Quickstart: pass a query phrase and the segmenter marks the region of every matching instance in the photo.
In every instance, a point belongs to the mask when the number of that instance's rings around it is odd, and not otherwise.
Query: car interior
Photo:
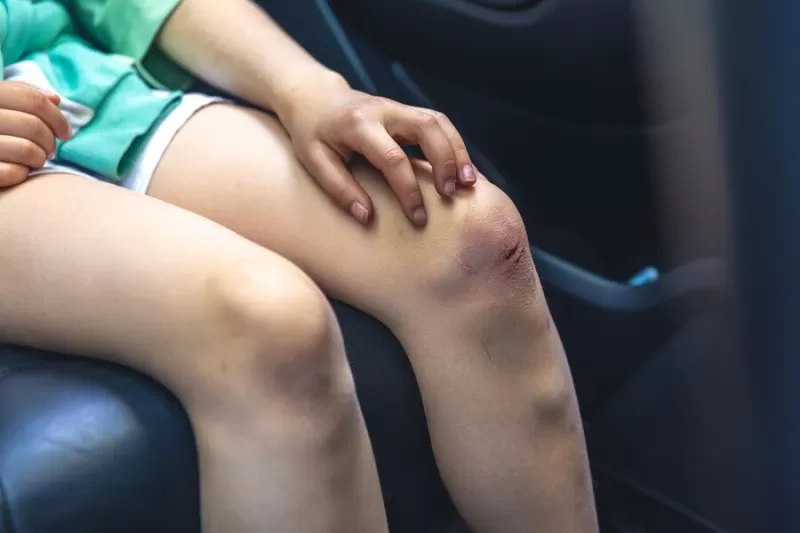
[[[343,74],[354,88],[445,112],[465,136],[477,167],[514,200],[526,223],[538,272],[572,369],[585,426],[602,533],[786,533],[800,530],[800,402],[796,402],[800,333],[789,317],[800,316],[799,249],[800,152],[792,144],[799,130],[800,58],[800,4],[792,0],[714,3],[709,0],[261,0],[268,12],[320,61]],[[197,459],[191,427],[181,405],[163,386],[134,371],[81,357],[0,345],[0,533],[200,533]],[[401,346],[385,326],[358,310],[334,301],[377,462],[391,532],[396,533],[468,533],[446,492],[434,461],[416,381]]]

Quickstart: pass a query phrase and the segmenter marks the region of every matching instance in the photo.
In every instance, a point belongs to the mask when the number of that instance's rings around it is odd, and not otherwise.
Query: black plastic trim
[[[327,0],[314,0],[321,14],[332,34],[334,38],[338,43],[343,53],[363,85],[365,90],[372,94],[377,94],[377,88],[363,64]]]
[[[503,7],[496,5],[485,5],[496,0],[428,0],[429,2],[447,10],[476,19],[504,26],[518,27],[530,25],[545,17],[558,6],[561,0],[508,0],[504,3],[509,4]]]
[[[647,499],[661,507],[660,512],[668,511],[678,516],[689,524],[682,524],[682,533],[686,533],[687,527],[697,528],[702,528],[704,533],[728,533],[728,531],[722,528],[695,512],[658,491],[646,487],[606,465],[593,463],[593,468],[597,472],[600,484],[603,484],[604,478],[623,486],[629,491],[634,492],[638,497]]]
[[[641,286],[635,286],[608,280],[541,250],[534,248],[533,254],[539,275],[543,282],[554,285],[563,291],[597,307],[615,311],[637,312],[652,309],[664,304],[678,295],[694,291],[724,288],[727,275],[726,263],[722,260],[712,259],[699,260],[679,267],[671,272],[663,275],[655,282]]]

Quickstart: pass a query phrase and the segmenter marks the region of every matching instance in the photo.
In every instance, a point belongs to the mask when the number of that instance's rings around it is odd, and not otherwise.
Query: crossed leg
[[[412,229],[382,178],[366,164],[355,164],[354,174],[373,197],[378,215],[373,228],[365,230],[334,207],[294,159],[288,138],[278,122],[263,113],[218,104],[199,113],[178,135],[158,169],[148,194],[207,217],[294,262],[328,293],[372,314],[389,326],[404,345],[420,385],[437,462],[446,484],[462,515],[477,533],[511,533],[535,531],[585,533],[596,531],[592,493],[577,405],[563,350],[539,286],[522,222],[508,198],[485,180],[450,202],[437,196],[424,163],[416,164],[429,214],[427,229]]]

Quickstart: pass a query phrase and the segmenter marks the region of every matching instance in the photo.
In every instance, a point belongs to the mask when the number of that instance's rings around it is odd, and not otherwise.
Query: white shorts
[[[174,137],[193,115],[201,109],[212,104],[227,101],[224,99],[197,93],[190,93],[184,95],[180,103],[156,125],[149,140],[134,163],[129,174],[119,185],[127,189],[144,194],[147,192],[154,173],[159,163]],[[72,166],[48,162],[44,167],[30,172],[29,177],[51,173],[61,173],[77,175],[102,181],[109,181],[89,171]]]

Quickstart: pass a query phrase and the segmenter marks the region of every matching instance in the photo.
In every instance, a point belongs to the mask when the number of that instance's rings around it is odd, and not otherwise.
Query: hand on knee
[[[519,296],[525,299],[533,296],[536,285],[536,277],[531,257],[527,234],[522,220],[512,201],[497,188],[484,181],[475,190],[472,197],[463,199],[463,204],[454,206],[453,221],[446,227],[439,226],[437,230],[444,235],[433,238],[439,245],[425,247],[430,257],[418,262],[423,271],[421,275],[431,294],[443,299],[484,299],[488,297]]]
[[[475,189],[473,196],[453,208],[453,223],[446,227],[436,226],[437,235],[427,237],[437,245],[422,245],[424,256],[414,262],[414,298],[408,297],[403,304],[416,307],[412,313],[407,311],[392,325],[402,334],[425,331],[434,323],[437,330],[481,344],[490,352],[484,356],[493,359],[492,365],[512,373],[528,368],[537,359],[543,358],[542,351],[529,349],[535,344],[542,346],[558,340],[549,311],[540,290],[523,221],[510,199],[497,188],[482,181]]]

